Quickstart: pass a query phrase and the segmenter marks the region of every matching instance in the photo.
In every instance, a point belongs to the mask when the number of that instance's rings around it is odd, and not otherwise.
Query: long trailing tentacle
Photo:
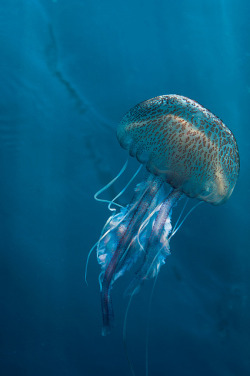
[[[102,199],[98,198],[98,196],[109,188],[122,174],[125,170],[128,164],[128,160],[127,160],[122,168],[116,177],[112,179],[109,183],[97,192],[94,196],[94,197],[96,201],[105,202],[110,204],[111,201],[109,200]],[[114,202],[112,203],[118,206],[118,207],[122,207],[122,206]]]
[[[175,232],[175,230],[177,227],[180,220],[187,205],[189,198],[187,197],[180,213],[176,222],[175,223],[175,224],[171,232],[171,233]]]
[[[135,376],[135,373],[132,361],[129,354],[127,346],[127,322],[128,314],[134,294],[133,292],[129,298],[129,299],[126,310],[124,319],[123,328],[123,342],[124,350],[127,360],[132,376]]]
[[[203,203],[203,201],[201,201],[199,202],[190,209],[181,222],[178,227],[173,230],[168,240],[171,241],[169,240],[173,237],[183,224],[187,218],[197,207]]]
[[[112,204],[116,204],[116,205],[118,204],[114,201],[118,198],[123,194],[135,178],[140,171],[142,167],[142,166],[141,164],[135,173],[126,185],[113,200],[109,202],[108,208],[110,211],[114,211],[115,209],[110,207]]]
[[[156,284],[157,280],[158,274],[157,274],[154,280],[154,281],[151,292],[150,297],[148,309],[147,320],[146,336],[145,353],[145,375],[148,376],[149,374],[149,327],[151,315],[152,302]]]
[[[130,295],[125,314],[124,318],[123,329],[123,342],[124,350],[126,357],[132,376],[135,376],[135,373],[132,360],[131,359],[127,346],[127,323],[128,315],[131,305],[133,296],[134,296],[136,292],[136,288],[135,288],[131,295]],[[148,376],[149,372],[149,364],[148,366],[149,360],[149,328],[151,313],[152,304],[153,296],[155,289],[158,274],[154,280],[154,281],[151,292],[149,301],[147,317],[146,339],[145,346],[145,366],[146,376]]]

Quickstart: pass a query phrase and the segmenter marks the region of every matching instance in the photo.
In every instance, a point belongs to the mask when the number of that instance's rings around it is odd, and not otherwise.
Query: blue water
[[[130,280],[129,275],[116,282],[113,292],[116,326],[109,337],[101,337],[101,312],[98,280],[99,266],[94,255],[90,258],[88,286],[84,283],[84,268],[88,251],[96,241],[109,214],[105,204],[94,202],[93,194],[115,176],[127,158],[127,153],[119,147],[115,134],[116,126],[126,111],[140,101],[162,94],[176,93],[194,99],[220,117],[233,132],[238,142],[241,159],[241,172],[235,191],[227,203],[218,207],[204,204],[197,208],[171,242],[172,253],[160,273],[153,297],[149,330],[149,375],[194,376],[244,376],[250,374],[250,310],[249,171],[250,30],[249,21],[250,4],[248,0],[158,0],[154,1],[144,0],[56,0],[2,0],[0,6],[1,69],[0,124],[0,238],[1,242],[0,261],[0,374],[4,376],[55,376],[130,375],[122,343],[122,326],[128,299],[121,296]],[[136,375],[145,375],[145,340],[148,304],[152,283],[147,283],[132,303],[127,322],[127,340]],[[126,174],[105,196],[110,199],[120,190],[138,167],[138,163],[131,159]],[[130,198],[129,192],[123,196],[123,203]]]

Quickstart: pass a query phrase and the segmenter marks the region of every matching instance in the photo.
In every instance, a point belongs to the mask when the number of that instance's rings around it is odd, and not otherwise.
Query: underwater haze
[[[104,224],[110,215],[106,204],[94,200],[94,194],[118,174],[128,157],[127,151],[121,148],[116,136],[116,128],[125,113],[137,103],[163,94],[178,94],[195,100],[223,120],[237,140],[241,163],[239,179],[230,200],[218,207],[204,202],[192,212],[171,242],[171,253],[159,274],[152,299],[150,318],[148,312],[153,281],[147,281],[133,300],[127,316],[127,349],[137,376],[145,375],[146,335],[148,329],[148,376],[246,376],[250,374],[250,219],[249,215],[250,177],[249,171],[250,149],[249,105],[250,101],[250,4],[248,0],[125,0],[1,0],[0,7],[1,70],[0,121],[0,245],[0,375],[5,376],[100,376],[131,375],[123,343],[123,322],[129,298],[122,295],[131,281],[130,273],[118,280],[112,290],[116,324],[109,336],[102,336],[102,318],[98,276],[101,270],[94,253],[90,256],[88,268],[88,285],[84,281],[85,265],[89,250],[99,238]],[[139,166],[138,161],[130,156],[127,171],[101,197],[111,200],[122,190]],[[120,202],[125,205],[130,202],[133,186],[122,195]],[[189,200],[190,208],[197,201]]]

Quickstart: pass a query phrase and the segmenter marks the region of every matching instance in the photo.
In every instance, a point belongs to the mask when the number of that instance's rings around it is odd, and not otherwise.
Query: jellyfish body
[[[232,133],[219,118],[191,99],[176,95],[167,95],[154,98],[141,103],[132,108],[123,118],[117,129],[117,137],[122,147],[128,150],[129,154],[145,165],[149,173],[147,179],[136,186],[133,199],[130,204],[111,216],[104,227],[103,232],[97,245],[97,257],[101,267],[100,282],[103,324],[102,334],[106,336],[113,324],[113,312],[111,296],[111,291],[114,281],[126,271],[136,264],[135,274],[127,291],[133,293],[138,290],[142,283],[146,280],[156,276],[170,251],[169,244],[171,232],[171,211],[183,195],[201,200],[216,205],[224,203],[231,195],[237,180],[239,172],[239,156],[236,142]],[[173,188],[167,195],[165,182]]]

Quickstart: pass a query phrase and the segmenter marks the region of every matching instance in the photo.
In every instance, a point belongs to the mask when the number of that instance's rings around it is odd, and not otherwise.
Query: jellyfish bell
[[[104,227],[100,238],[96,244],[98,261],[101,267],[101,271],[99,279],[101,294],[103,325],[102,335],[106,335],[110,332],[113,322],[113,310],[111,296],[111,291],[114,281],[136,264],[136,270],[127,291],[132,295],[139,289],[145,280],[156,277],[170,252],[170,240],[177,230],[173,230],[171,224],[171,212],[183,195],[216,205],[224,203],[231,195],[236,183],[239,172],[239,155],[237,145],[233,135],[223,122],[209,111],[191,99],[177,95],[164,95],[142,102],[131,109],[123,118],[117,129],[117,135],[119,143],[149,171],[147,178],[137,185],[131,202],[124,207],[116,203],[116,199],[123,193],[127,186],[108,205],[115,204],[118,208],[118,212],[114,211]],[[171,191],[167,194],[165,182],[171,185]],[[102,192],[102,188],[95,196]]]
[[[148,171],[155,175],[159,175],[174,188],[179,189],[188,196],[197,198],[216,205],[221,204],[229,198],[235,186],[239,172],[239,157],[237,145],[232,133],[219,118],[193,100],[179,95],[163,95],[143,102],[135,106],[124,116],[117,129],[117,137],[122,147],[128,150],[130,155],[137,158],[139,162],[145,164]]]

